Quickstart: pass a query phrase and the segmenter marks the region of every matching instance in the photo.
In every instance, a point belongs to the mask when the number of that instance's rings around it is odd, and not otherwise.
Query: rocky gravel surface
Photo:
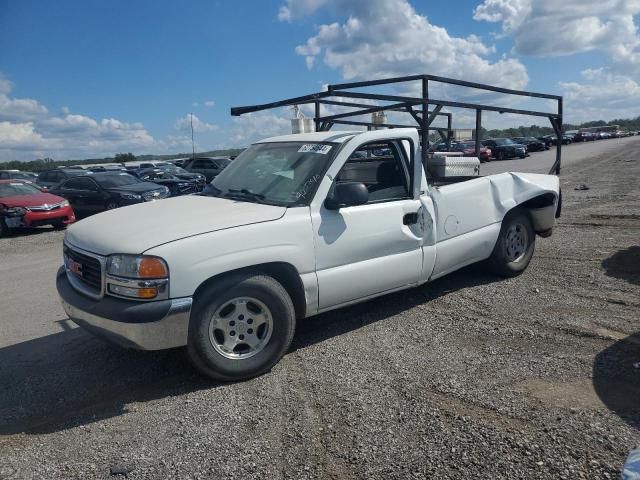
[[[0,478],[98,478],[351,479],[468,479],[615,479],[629,450],[640,445],[640,367],[640,299],[640,139],[626,143],[625,148],[570,164],[561,178],[564,200],[563,215],[551,239],[538,239],[531,267],[519,278],[504,280],[488,275],[479,264],[427,285],[299,322],[292,351],[267,375],[242,383],[216,384],[200,377],[189,364],[184,351],[136,352],[113,347],[72,326],[54,298],[53,275],[59,262],[61,233],[41,229],[0,241]],[[583,183],[589,190],[574,190]]]

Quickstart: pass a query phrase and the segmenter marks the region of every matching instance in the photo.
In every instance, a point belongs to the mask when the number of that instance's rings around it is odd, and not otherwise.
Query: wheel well
[[[532,198],[522,203],[515,206],[504,215],[506,216],[517,210],[524,211],[527,215],[535,228],[536,224],[533,211],[534,210],[554,205],[556,198],[556,194],[548,192]],[[556,218],[559,218],[558,212],[556,212]],[[536,230],[539,234],[542,230]],[[561,207],[558,204],[558,209]]]
[[[193,298],[197,298],[199,292],[213,283],[218,281],[230,275],[245,272],[256,272],[265,274],[273,278],[283,286],[292,300],[297,318],[303,318],[306,314],[306,300],[304,286],[296,268],[290,264],[283,262],[273,262],[269,263],[259,264],[228,271],[211,277],[202,283],[196,290]]]
[[[514,208],[528,208],[526,209],[535,208],[540,208],[552,205],[554,204],[556,196],[554,193],[545,193],[535,197],[522,203]]]

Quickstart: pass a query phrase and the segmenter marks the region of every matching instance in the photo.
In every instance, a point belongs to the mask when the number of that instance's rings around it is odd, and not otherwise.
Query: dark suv
[[[217,176],[223,169],[231,163],[231,160],[225,157],[197,157],[190,160],[185,164],[184,169],[188,171],[188,172],[201,174],[205,176],[207,183]]]
[[[47,190],[57,186],[62,182],[77,175],[83,175],[87,172],[83,169],[65,168],[61,168],[41,172],[38,177],[35,183],[45,190]]]
[[[99,172],[75,176],[65,181],[57,187],[52,189],[52,193],[68,199],[75,212],[81,215],[86,215],[116,208],[127,205],[162,199],[168,197],[170,193],[168,188],[151,182],[141,180],[125,172]]]

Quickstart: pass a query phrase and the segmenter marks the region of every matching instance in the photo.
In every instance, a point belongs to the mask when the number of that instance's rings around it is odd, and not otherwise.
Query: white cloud
[[[99,121],[87,116],[71,113],[67,106],[61,108],[62,115],[51,115],[48,109],[37,101],[32,99],[18,99],[10,97],[13,85],[0,73],[0,160],[23,159],[31,159],[44,156],[53,157],[93,157],[111,155],[118,151],[136,151],[154,149],[163,145],[152,137],[142,124],[137,122],[129,123],[112,118],[106,118]]]
[[[230,137],[230,144],[235,146],[248,144],[264,138],[291,133],[291,123],[289,119],[284,116],[288,114],[283,111],[280,115],[273,112],[265,111],[246,114],[233,119],[234,125]]]
[[[183,117],[178,118],[174,125],[175,129],[181,131],[190,131],[191,127],[191,122],[193,122],[193,128],[194,132],[209,132],[216,131],[220,128],[217,125],[208,123],[201,120],[195,115],[192,115],[192,119],[189,114],[188,114]]]
[[[207,100],[201,103],[199,102],[193,102],[192,105],[194,107],[198,107],[202,106],[204,107],[211,108],[215,106],[215,101],[211,100]]]
[[[281,21],[285,21],[290,22],[295,19],[308,15],[330,2],[326,0],[287,0],[287,5],[281,6],[278,13],[278,19]]]
[[[5,77],[0,72],[0,121],[9,121],[22,122],[32,120],[48,113],[47,109],[37,101],[32,99],[20,99],[10,98],[9,96],[13,88],[13,84]]]
[[[622,73],[640,73],[640,37],[633,16],[640,14],[640,0],[603,0],[596,2],[587,2],[581,0],[486,0],[475,8],[474,18],[479,21],[502,23],[502,35],[513,35],[515,52],[530,55],[555,56],[567,55],[594,50],[601,51],[609,55],[613,63],[612,67]]]
[[[18,123],[13,123],[3,120],[0,124],[0,151],[5,150],[20,150],[38,148],[44,146],[44,141],[41,135],[34,131],[34,126],[32,122]]]
[[[321,57],[326,65],[341,72],[344,79],[375,78],[422,73],[428,73],[459,78],[469,78],[477,81],[515,88],[524,88],[528,81],[527,69],[515,58],[505,58],[492,62],[487,57],[493,52],[493,48],[484,44],[478,37],[472,35],[465,38],[451,36],[444,28],[431,24],[427,18],[417,13],[407,0],[371,0],[366,2],[355,0],[288,0],[287,4],[281,7],[279,16],[281,20],[291,21],[324,7],[345,20],[319,26],[317,33],[295,49],[298,54],[304,56],[308,67],[312,69],[317,58]]]
[[[576,82],[561,82],[560,86],[563,92],[566,107],[565,121],[571,123],[579,123],[594,120],[611,120],[615,118],[632,118],[637,117],[640,111],[640,84],[629,77],[610,73],[603,69],[589,69],[582,72],[582,76],[588,81],[584,83]]]

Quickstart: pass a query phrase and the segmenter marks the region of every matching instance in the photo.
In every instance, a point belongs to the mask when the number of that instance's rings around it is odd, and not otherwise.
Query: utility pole
[[[190,113],[190,124],[191,128],[192,146],[192,158],[195,159],[195,149],[194,138],[193,119],[193,115],[194,114]]]

